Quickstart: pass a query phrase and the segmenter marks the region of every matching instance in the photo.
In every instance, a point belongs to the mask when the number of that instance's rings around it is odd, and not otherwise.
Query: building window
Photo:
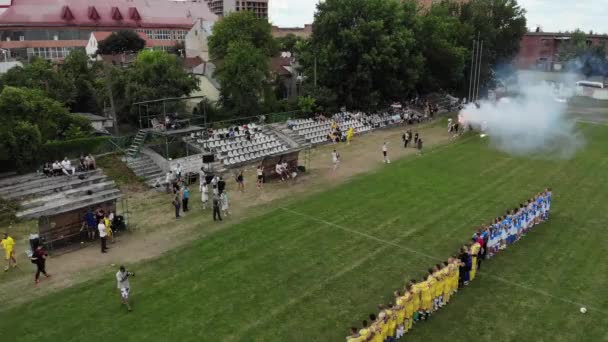
[[[58,59],[62,59],[68,56],[69,54],[74,48],[70,47],[51,47],[47,48],[34,48],[28,49],[28,58],[35,57],[40,57],[40,58],[53,60]]]

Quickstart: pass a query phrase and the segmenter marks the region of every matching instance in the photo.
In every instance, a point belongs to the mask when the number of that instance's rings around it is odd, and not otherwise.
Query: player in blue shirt
[[[546,210],[546,219],[549,219],[551,204],[552,197],[552,193],[551,188],[546,188],[545,192],[546,196],[547,209]]]

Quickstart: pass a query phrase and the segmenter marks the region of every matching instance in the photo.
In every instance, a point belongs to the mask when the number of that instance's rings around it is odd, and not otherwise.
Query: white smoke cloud
[[[496,102],[486,101],[481,102],[479,108],[474,104],[469,105],[461,111],[460,116],[461,120],[488,134],[493,146],[499,150],[515,155],[532,155],[550,158],[571,158],[584,144],[584,139],[576,130],[576,123],[567,117],[567,104],[556,100],[553,86],[546,84],[524,84],[520,83],[518,89],[520,96],[509,98],[502,98]]]

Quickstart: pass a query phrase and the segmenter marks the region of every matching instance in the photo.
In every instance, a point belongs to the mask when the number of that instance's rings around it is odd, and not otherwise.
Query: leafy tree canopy
[[[328,0],[318,4],[314,22],[312,40],[308,50],[300,56],[309,82],[314,78],[315,68],[319,86],[327,88],[336,95],[340,105],[345,105],[351,108],[374,108],[393,100],[404,98],[412,91],[418,79],[423,60],[419,52],[415,48],[416,41],[414,33],[413,8],[403,5],[397,0]]]
[[[209,39],[209,49],[212,60],[223,60],[227,55],[231,43],[238,41],[243,42],[247,42],[255,48],[260,50],[264,56],[273,56],[277,51],[277,45],[271,33],[271,25],[267,20],[258,18],[250,11],[242,11],[238,12],[233,12],[219,20],[214,26],[213,33]]]
[[[34,58],[31,62],[22,67],[16,67],[12,68],[0,78],[0,90],[6,86],[20,87],[41,90],[51,98],[69,106],[74,102],[77,94],[76,87],[68,76],[60,69],[52,65],[50,61]]]
[[[264,88],[269,72],[268,60],[263,51],[257,48],[247,41],[235,41],[230,43],[223,61],[216,71],[215,76],[221,84],[220,100],[225,109],[239,116],[247,116],[258,113],[259,107],[259,97],[263,94]]]
[[[100,54],[106,54],[135,53],[145,48],[145,40],[140,37],[135,31],[129,30],[122,30],[114,33],[99,43],[97,53]]]

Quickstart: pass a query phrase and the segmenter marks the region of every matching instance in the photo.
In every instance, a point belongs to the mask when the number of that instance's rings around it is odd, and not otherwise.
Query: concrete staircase
[[[165,179],[165,174],[161,168],[148,156],[142,153],[135,158],[127,158],[126,161],[127,165],[138,177],[143,178],[148,185],[153,186],[160,177],[162,183]]]
[[[287,142],[287,146],[291,148],[295,148],[304,147],[311,144],[305,140],[305,138],[299,135],[292,130],[288,128],[286,123],[276,123],[271,125],[277,134],[276,135],[282,138],[282,140]]]
[[[71,177],[64,176],[48,177],[38,174],[31,174],[7,178],[0,180],[0,197],[19,202],[19,208],[15,216],[22,219],[34,219],[42,216],[51,215],[101,203],[121,197],[121,193],[116,187],[115,182],[105,175],[102,170],[98,169],[93,171],[80,173]]]
[[[145,130],[139,130],[134,139],[132,145],[128,148],[126,152],[126,156],[128,159],[135,158],[138,154],[143,146],[144,143],[147,136],[147,131]]]

